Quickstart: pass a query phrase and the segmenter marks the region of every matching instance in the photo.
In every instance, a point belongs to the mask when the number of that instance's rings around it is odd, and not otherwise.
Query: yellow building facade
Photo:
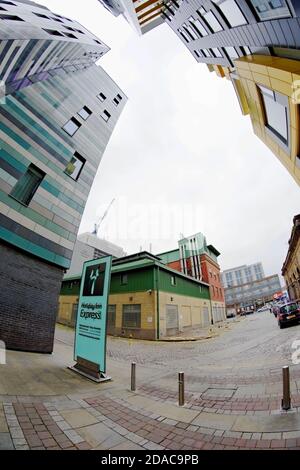
[[[216,72],[218,76],[228,78],[233,83],[240,105],[243,114],[250,116],[254,133],[261,139],[280,161],[298,184],[300,185],[299,118],[300,90],[300,61],[279,57],[259,55],[249,55],[234,61],[235,69],[218,66],[209,66],[210,70]]]

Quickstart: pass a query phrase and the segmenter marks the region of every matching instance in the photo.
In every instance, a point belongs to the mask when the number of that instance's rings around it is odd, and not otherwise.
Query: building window
[[[107,326],[110,327],[115,327],[116,319],[116,305],[108,305],[107,318]]]
[[[235,48],[230,46],[226,47],[225,48],[225,49],[230,58],[234,59],[238,59],[239,57],[239,56]]]
[[[86,106],[84,106],[78,113],[78,114],[82,119],[86,120],[92,115],[92,111]]]
[[[33,164],[30,164],[25,174],[22,175],[12,190],[10,194],[12,197],[24,205],[28,206],[41,183],[45,176],[45,173],[43,172]]]
[[[97,94],[97,98],[102,102],[106,100],[106,96],[101,92],[98,96]]]
[[[71,136],[73,136],[78,130],[81,126],[82,125],[76,118],[72,117],[63,127],[63,129],[65,132]]]
[[[86,162],[86,160],[77,152],[76,151],[71,160],[68,164],[65,170],[65,173],[69,176],[76,181],[79,177],[82,170]]]
[[[127,285],[128,283],[128,275],[126,274],[121,274],[120,279],[121,286],[122,285]]]
[[[196,40],[198,39],[198,35],[195,30],[196,29],[194,29],[190,26],[186,24],[183,24],[182,26],[185,31],[190,37],[192,40]]]
[[[207,36],[208,34],[207,30],[205,28],[201,23],[199,19],[194,19],[192,16],[191,18],[190,16],[189,21],[193,27],[199,35],[200,37]]]
[[[220,58],[222,58],[223,57],[219,49],[217,48],[212,48],[212,51],[215,57]]]
[[[130,304],[128,305],[123,305],[122,326],[124,328],[140,328],[141,326],[141,304]]]
[[[213,33],[214,32],[215,33],[223,30],[223,28],[219,21],[218,21],[216,17],[212,11],[206,12],[203,7],[199,9],[198,12],[203,17],[206,22],[210,27]]]
[[[178,28],[178,31],[185,41],[188,43],[192,40],[190,38],[185,31],[184,33],[181,28]]]
[[[176,286],[177,281],[176,283],[176,277],[175,276],[171,276],[171,284],[172,286]]]
[[[201,51],[204,57],[211,57],[212,55],[208,49],[201,49]]]
[[[221,11],[225,18],[228,22],[231,27],[234,27],[247,24],[247,20],[238,6],[235,0],[212,0],[218,7]]]
[[[266,127],[270,129],[277,137],[287,145],[288,143],[288,101],[287,97],[265,87],[259,86],[260,91],[264,106],[265,113]]]
[[[44,31],[53,36],[59,36],[63,37],[63,34],[61,32],[54,30],[42,28],[44,29]]]
[[[250,0],[251,3],[259,19],[263,21],[278,18],[286,17],[290,17],[291,13],[285,0]]]
[[[1,14],[0,17],[1,20],[19,21],[26,21],[21,18],[17,16],[13,15],[5,14]]]
[[[117,107],[122,99],[122,96],[120,94],[116,94],[118,95],[113,99],[114,104],[115,104]]]
[[[105,109],[101,115],[102,118],[107,122],[108,122],[109,118],[110,120],[111,114],[106,110]]]
[[[243,46],[243,48],[245,55],[251,55],[251,51],[249,47],[245,46]]]

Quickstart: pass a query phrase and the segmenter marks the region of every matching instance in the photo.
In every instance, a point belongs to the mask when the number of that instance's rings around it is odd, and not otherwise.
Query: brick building
[[[188,276],[201,280],[209,285],[211,302],[212,302],[212,323],[222,321],[226,318],[225,313],[225,304],[224,291],[221,280],[220,267],[218,263],[219,251],[212,245],[207,245],[206,237],[199,232],[198,234],[182,239],[178,242],[179,248],[174,250],[162,253],[158,255],[165,264],[170,267],[184,273]]]
[[[289,240],[289,247],[288,251],[282,270],[290,300],[300,300],[300,213],[294,217],[293,222],[293,226],[290,239]]]

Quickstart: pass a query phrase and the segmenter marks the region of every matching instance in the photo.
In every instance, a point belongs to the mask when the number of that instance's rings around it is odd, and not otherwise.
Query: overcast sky
[[[231,83],[209,72],[205,65],[197,63],[187,49],[167,25],[163,25],[139,38],[123,17],[116,18],[104,9],[97,0],[74,1],[68,0],[39,0],[53,11],[76,19],[106,43],[112,49],[99,63],[118,84],[129,99],[110,141],[98,171],[82,221],[80,232],[90,231],[112,199],[117,198],[98,234],[121,246],[129,253],[152,247],[153,254],[175,248],[181,233],[187,236],[202,231],[207,237],[207,241],[215,246],[222,254],[219,259],[222,269],[262,261],[267,275],[279,273],[287,252],[293,216],[299,212],[300,192],[296,183],[276,158],[253,133],[249,117],[242,115]]]

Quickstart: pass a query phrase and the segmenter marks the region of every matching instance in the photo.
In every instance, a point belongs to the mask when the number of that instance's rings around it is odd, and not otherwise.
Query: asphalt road
[[[295,367],[292,362],[292,345],[295,340],[300,340],[300,325],[293,325],[281,330],[278,326],[275,317],[269,312],[251,314],[237,322],[231,322],[229,329],[222,331],[219,337],[193,342],[159,342],[132,340],[120,338],[108,337],[107,348],[107,353],[109,360],[127,363],[134,361],[138,364],[161,369],[174,370],[197,371],[203,374],[222,374],[247,375],[272,373],[278,371],[284,365]],[[73,344],[74,333],[72,329],[58,327],[56,331],[56,339],[69,344]]]

